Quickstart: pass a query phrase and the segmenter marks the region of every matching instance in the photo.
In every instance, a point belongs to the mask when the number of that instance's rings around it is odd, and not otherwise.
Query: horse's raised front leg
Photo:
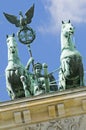
[[[25,76],[22,75],[20,78],[21,82],[22,82],[24,91],[25,93],[25,97],[30,97],[31,95],[29,90],[28,89],[27,81]]]

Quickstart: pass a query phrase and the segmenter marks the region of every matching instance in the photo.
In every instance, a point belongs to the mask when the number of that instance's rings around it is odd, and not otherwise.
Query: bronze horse
[[[18,55],[17,45],[14,34],[12,35],[7,36],[7,40],[8,54],[8,64],[5,71],[6,75],[6,84],[8,93],[12,100],[13,99],[14,99],[22,97],[26,97],[27,95],[29,96],[31,95],[30,82],[30,77],[29,73],[21,63],[19,58]],[[21,79],[21,78],[23,75],[26,79],[26,87],[23,86]]]
[[[61,38],[61,55],[60,59],[61,65],[59,75],[59,89],[65,90],[65,89],[69,88],[73,88],[79,86],[83,86],[84,84],[84,71],[83,67],[82,58],[80,54],[77,50],[74,43],[73,39],[74,29],[73,25],[70,23],[70,19],[68,22],[62,22]]]

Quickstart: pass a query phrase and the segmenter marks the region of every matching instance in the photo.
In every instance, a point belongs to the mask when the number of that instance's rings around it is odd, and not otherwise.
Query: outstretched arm
[[[29,69],[31,64],[34,60],[34,58],[32,56],[28,61],[26,67],[25,67],[28,71]]]

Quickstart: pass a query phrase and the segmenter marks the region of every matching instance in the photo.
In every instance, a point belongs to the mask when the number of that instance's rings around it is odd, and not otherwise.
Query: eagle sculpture
[[[33,6],[25,13],[25,17],[23,17],[23,15],[21,11],[19,12],[20,18],[21,19],[16,18],[18,17],[10,14],[8,14],[4,12],[3,13],[6,18],[10,23],[15,24],[16,27],[22,27],[26,26],[26,25],[31,23],[33,15],[34,15],[34,3]]]

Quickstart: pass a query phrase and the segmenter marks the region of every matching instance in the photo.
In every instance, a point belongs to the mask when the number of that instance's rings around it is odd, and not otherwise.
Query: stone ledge
[[[21,104],[25,102],[26,104],[26,102],[30,102],[34,101],[37,102],[42,99],[46,99],[58,96],[62,96],[62,97],[67,95],[67,96],[71,97],[69,96],[73,95],[71,96],[76,95],[77,97],[78,94],[85,94],[86,89],[86,85],[85,87],[78,87],[75,89],[68,89],[64,91],[59,92],[59,91],[54,92],[47,94],[45,94],[41,95],[28,98],[21,98],[17,99],[4,102],[0,103],[0,108],[3,107],[15,104],[20,104],[21,102]],[[84,95],[80,95],[82,96]]]
[[[57,92],[45,95],[42,95],[30,98],[24,98],[17,100],[5,102],[0,104],[0,130],[3,130],[8,129],[6,130],[13,128],[27,125],[31,124],[30,125],[35,123],[48,121],[50,120],[66,118],[73,116],[78,116],[84,114],[86,114],[86,87],[80,87],[80,88],[68,90],[61,92]]]

